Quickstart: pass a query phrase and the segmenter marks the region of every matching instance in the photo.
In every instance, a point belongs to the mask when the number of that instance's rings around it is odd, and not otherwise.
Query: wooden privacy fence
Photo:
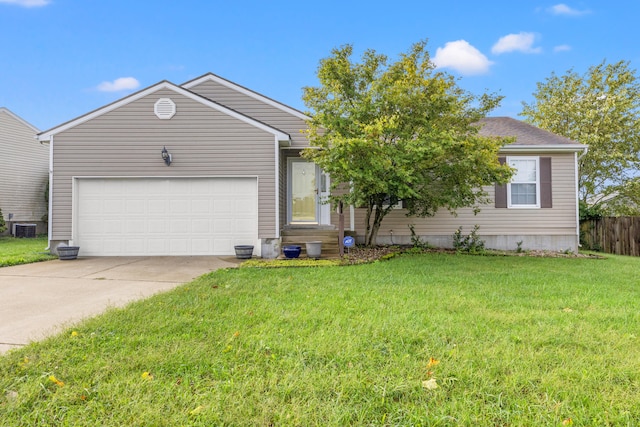
[[[581,222],[580,227],[581,232],[580,237],[581,243],[584,249],[595,250],[613,254],[623,255],[640,256],[640,217],[605,217],[600,219],[586,220]]]

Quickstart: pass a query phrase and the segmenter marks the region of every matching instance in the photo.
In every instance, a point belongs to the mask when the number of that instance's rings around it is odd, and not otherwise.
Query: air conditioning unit
[[[15,223],[17,224],[13,224],[13,235],[18,238],[36,238],[36,230],[37,224],[19,224]]]

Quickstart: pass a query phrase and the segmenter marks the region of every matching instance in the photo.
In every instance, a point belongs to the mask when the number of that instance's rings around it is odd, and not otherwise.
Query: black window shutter
[[[551,161],[551,157],[540,157],[540,198],[541,208],[552,208],[552,184]]]
[[[495,208],[507,208],[507,184],[495,184]],[[499,157],[498,159],[501,165],[506,163],[506,157]]]

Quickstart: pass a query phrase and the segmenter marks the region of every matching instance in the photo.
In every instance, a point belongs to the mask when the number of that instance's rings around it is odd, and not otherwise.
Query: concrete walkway
[[[206,256],[187,257],[90,257],[69,261],[56,260],[10,267],[0,268],[0,355],[12,348],[18,347],[56,333],[82,319],[96,315],[111,307],[121,307],[132,301],[145,298],[159,292],[166,291],[215,269],[238,266],[235,259]]]

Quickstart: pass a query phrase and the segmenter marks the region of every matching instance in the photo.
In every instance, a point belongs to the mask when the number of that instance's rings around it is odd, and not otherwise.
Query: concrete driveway
[[[96,315],[111,307],[121,307],[132,301],[145,298],[159,292],[166,291],[215,269],[238,266],[234,259],[206,256],[187,257],[88,257],[70,261],[57,260],[17,266],[0,268],[0,355],[11,348],[18,347],[56,333],[82,319]]]

